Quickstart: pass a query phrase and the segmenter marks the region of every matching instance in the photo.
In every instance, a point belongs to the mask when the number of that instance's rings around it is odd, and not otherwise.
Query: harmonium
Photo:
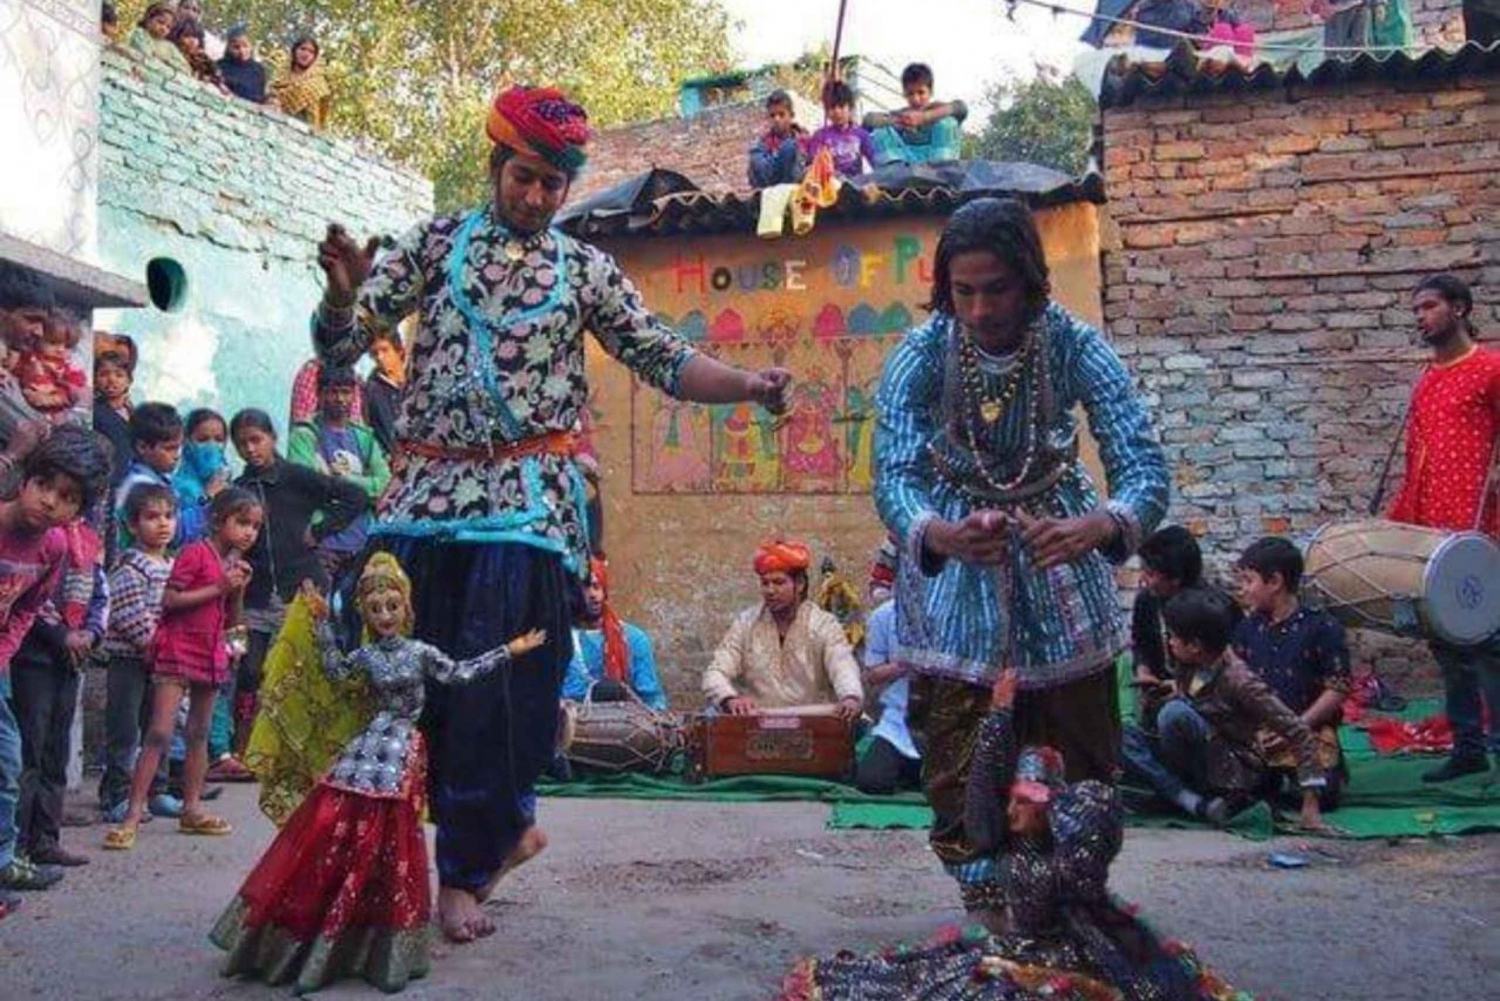
[[[854,770],[854,724],[837,716],[834,707],[821,705],[763,709],[752,715],[700,715],[689,723],[686,743],[691,776],[697,779],[756,774],[793,775],[849,780]]]

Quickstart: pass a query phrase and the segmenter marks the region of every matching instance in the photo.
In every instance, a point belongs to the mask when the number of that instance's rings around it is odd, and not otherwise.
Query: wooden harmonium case
[[[751,716],[711,715],[698,716],[690,723],[687,744],[693,774],[699,778],[755,774],[799,775],[848,780],[854,769],[854,733],[852,724],[836,716],[833,706],[799,706],[762,710]]]

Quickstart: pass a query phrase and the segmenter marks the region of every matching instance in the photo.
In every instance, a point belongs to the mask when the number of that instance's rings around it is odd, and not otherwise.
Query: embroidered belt
[[[426,441],[403,439],[396,443],[397,456],[406,457],[411,456],[452,461],[491,462],[546,454],[568,457],[576,456],[582,449],[582,437],[574,431],[560,431],[515,441],[493,441],[487,446],[448,446]]]

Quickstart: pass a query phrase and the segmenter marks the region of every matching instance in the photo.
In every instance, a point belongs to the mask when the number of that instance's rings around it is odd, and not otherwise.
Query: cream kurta
[[[748,696],[764,708],[832,703],[846,697],[863,699],[859,668],[838,619],[809,601],[803,602],[782,643],[775,620],[762,603],[739,614],[721,643],[703,677],[702,689],[710,706],[719,706],[725,699],[739,695]]]

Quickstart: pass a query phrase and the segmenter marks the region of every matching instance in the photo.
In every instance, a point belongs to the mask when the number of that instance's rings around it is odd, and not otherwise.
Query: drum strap
[[[1497,435],[1491,454],[1489,466],[1476,513],[1473,530],[1482,533],[1485,515],[1491,503],[1495,501],[1500,491],[1500,457],[1500,435]]]
[[[1409,401],[1403,413],[1401,423],[1397,433],[1392,442],[1382,468],[1375,492],[1372,496],[1367,515],[1378,518],[1383,503],[1387,484],[1394,458],[1404,435],[1411,416],[1411,406]]]

